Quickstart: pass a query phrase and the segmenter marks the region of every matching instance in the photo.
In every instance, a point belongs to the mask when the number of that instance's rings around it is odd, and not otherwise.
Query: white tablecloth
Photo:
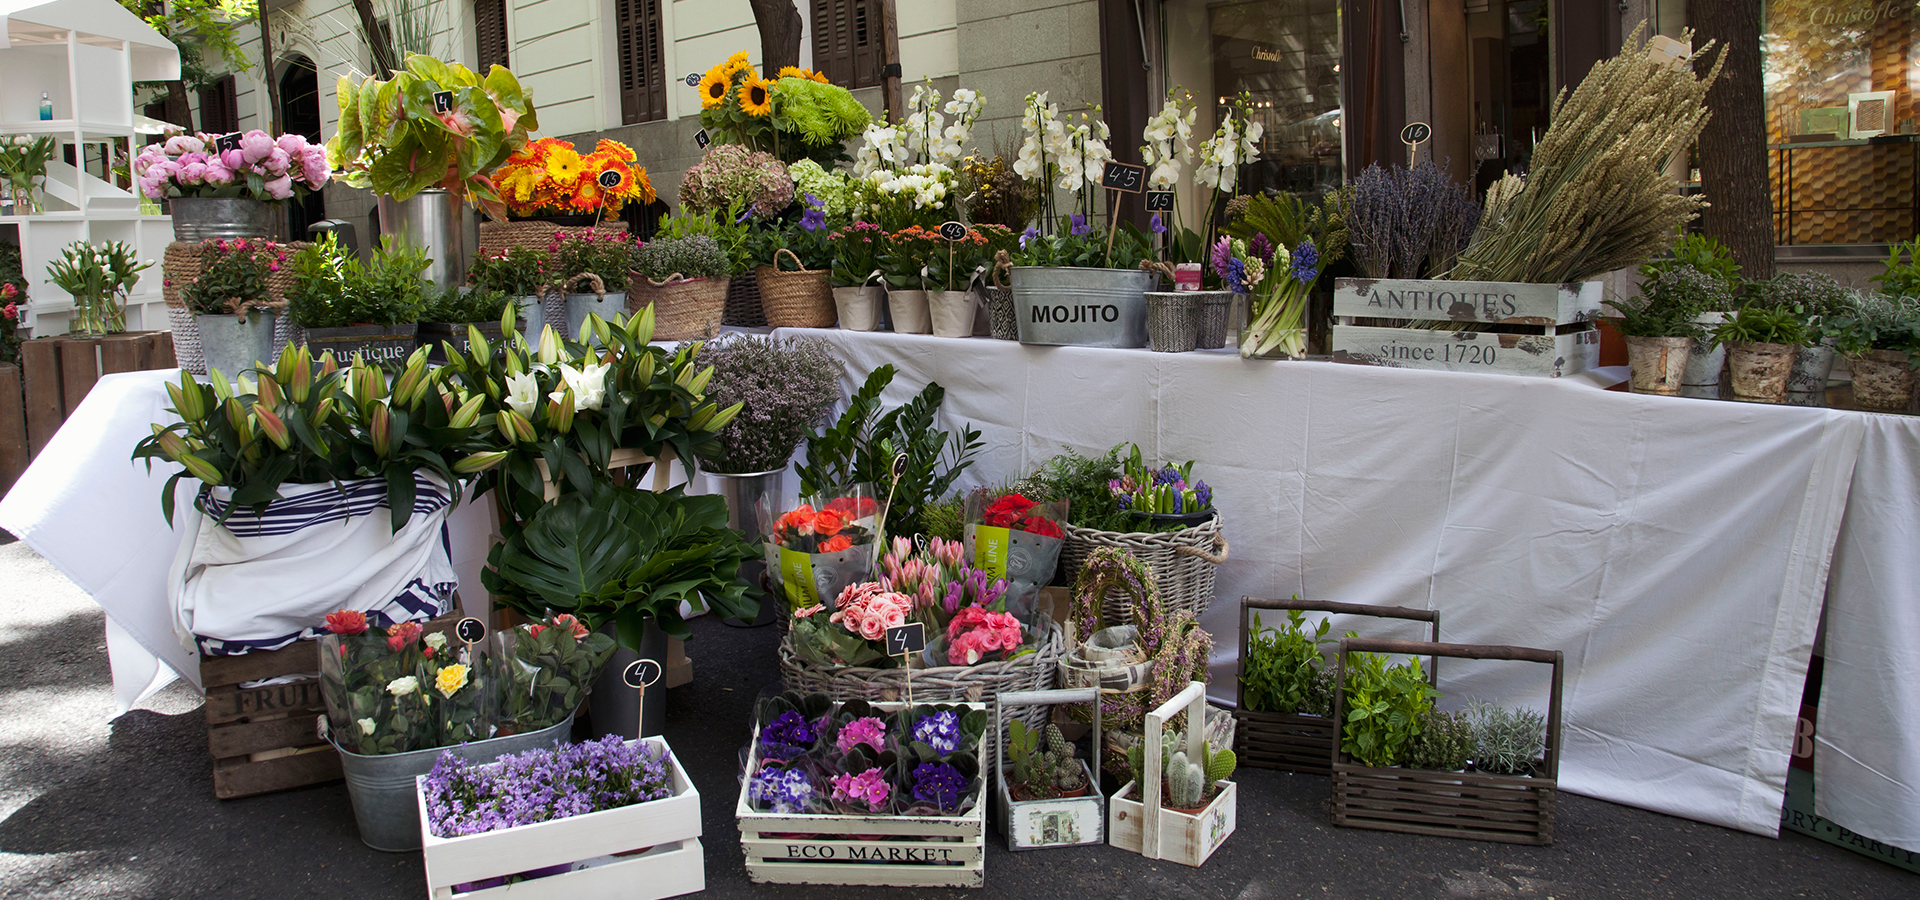
[[[1195,472],[1214,486],[1233,548],[1205,623],[1217,636],[1212,695],[1232,699],[1239,596],[1289,596],[1439,609],[1444,641],[1556,648],[1566,653],[1564,787],[1580,793],[1769,835],[1777,830],[1795,720],[1831,559],[1864,435],[1889,444],[1908,422],[1856,413],[1646,397],[1603,391],[1581,382],[1305,363],[1246,362],[1229,353],[1158,354],[832,331],[794,332],[826,339],[849,364],[842,380],[849,388],[883,362],[901,369],[885,400],[899,404],[931,379],[947,387],[942,428],[972,422],[987,444],[966,484],[1008,480],[1067,447],[1095,454],[1118,442],[1136,442],[1155,460],[1198,460]],[[1850,724],[1874,736],[1849,748],[1874,760],[1867,767],[1907,786],[1920,784],[1920,759],[1884,752],[1889,732],[1915,736],[1917,715],[1888,715],[1891,685],[1840,699],[1833,673],[1820,729],[1839,742]],[[1443,706],[1475,697],[1545,709],[1546,672],[1521,663],[1442,662]],[[1828,635],[1829,673],[1846,657],[1864,673],[1886,671],[1889,633],[1873,620]],[[1890,807],[1870,790],[1845,795],[1824,781],[1819,790],[1840,823],[1865,831],[1869,807],[1913,821],[1916,806]],[[1859,551],[1881,565],[1912,573],[1911,522],[1901,531],[1876,530]],[[1915,594],[1867,589],[1859,604],[1884,616],[1895,606],[1914,622]],[[1884,516],[1913,517],[1913,483],[1886,483]],[[1920,664],[1908,657],[1904,691],[1920,691]],[[1832,753],[1822,745],[1823,773],[1833,779]]]

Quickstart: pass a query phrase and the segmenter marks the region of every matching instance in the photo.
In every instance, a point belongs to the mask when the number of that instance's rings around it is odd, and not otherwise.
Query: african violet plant
[[[506,209],[488,175],[527,142],[539,125],[530,95],[509,70],[495,64],[484,77],[460,65],[413,53],[388,82],[369,76],[356,86],[350,77],[342,76],[337,87],[340,112],[337,134],[327,144],[328,161],[347,184],[403,201],[426,189],[437,187],[473,198],[492,218],[505,220]]]
[[[787,693],[762,700],[756,714],[757,732],[751,754],[754,764],[746,776],[747,801],[757,810],[787,813],[835,813],[843,815],[959,815],[980,803],[982,782],[976,752],[987,724],[986,711],[957,705],[918,705],[893,712],[883,711],[860,699],[834,705],[826,695]]]

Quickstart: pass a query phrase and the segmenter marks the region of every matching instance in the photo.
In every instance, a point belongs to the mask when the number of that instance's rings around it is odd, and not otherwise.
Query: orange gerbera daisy
[[[772,112],[772,98],[768,82],[760,78],[757,72],[750,72],[738,91],[743,110],[754,117],[764,117]]]

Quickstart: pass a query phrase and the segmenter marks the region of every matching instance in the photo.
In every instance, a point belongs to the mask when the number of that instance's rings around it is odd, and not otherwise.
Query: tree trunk
[[[391,44],[380,28],[378,18],[372,6],[371,0],[353,0],[353,5],[358,15],[360,25],[373,57],[373,62],[382,80],[391,79],[393,71],[399,67]]]
[[[1760,34],[1761,0],[1690,0],[1688,7],[1697,43],[1710,39],[1727,48],[1725,66],[1707,98],[1711,117],[1697,143],[1703,192],[1710,205],[1702,217],[1704,232],[1729,247],[1747,278],[1769,278],[1773,272],[1775,236],[1769,188]],[[1701,61],[1702,70],[1712,62],[1711,56]]]
[[[167,82],[167,93],[165,103],[166,121],[178,126],[184,131],[190,133],[194,131],[189,100],[183,80],[178,79]]]
[[[782,67],[799,65],[803,20],[793,0],[749,0],[761,38],[763,59],[763,77],[773,78]]]
[[[280,122],[283,114],[278,81],[274,74],[274,52],[268,19],[268,11],[265,4],[259,4],[257,8],[257,23],[260,33],[262,45],[262,60],[263,76],[269,99],[265,130],[268,135],[280,135]]]

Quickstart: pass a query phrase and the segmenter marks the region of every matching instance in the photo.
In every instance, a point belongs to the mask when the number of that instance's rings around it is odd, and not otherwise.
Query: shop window
[[[234,75],[228,74],[199,89],[199,99],[201,123],[201,131],[218,135],[239,131],[239,119],[237,103],[237,88]]]
[[[1920,230],[1920,173],[1916,172],[1920,86],[1920,12],[1913,3],[1867,0],[1845,5],[1826,0],[1767,0],[1763,22],[1764,72],[1768,138],[1777,243],[1784,244],[1870,244],[1906,240]]]
[[[616,0],[616,25],[618,33],[620,91],[623,125],[666,118],[666,86],[664,70],[664,29],[662,23],[661,4],[667,0]]]
[[[882,4],[878,0],[811,0],[813,56],[813,69],[822,73],[834,84],[851,89],[879,85],[883,45]]]
[[[474,0],[474,28],[476,40],[476,53],[477,71],[483,75],[494,65],[509,67],[509,38],[505,0]]]

